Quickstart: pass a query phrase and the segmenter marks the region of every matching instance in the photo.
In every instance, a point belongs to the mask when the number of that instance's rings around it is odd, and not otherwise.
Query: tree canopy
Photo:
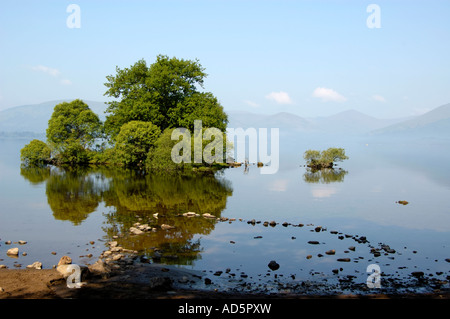
[[[201,145],[207,156],[195,162],[197,167],[204,165],[211,169],[214,162],[223,162],[222,147],[226,148],[226,142],[219,145],[223,134],[226,140],[225,134],[228,118],[219,101],[211,92],[199,91],[203,88],[204,80],[207,75],[198,60],[187,60],[158,55],[155,63],[148,66],[145,60],[140,60],[128,68],[121,69],[116,66],[116,74],[107,76],[105,95],[114,98],[108,104],[106,120],[103,124],[97,115],[80,99],[57,104],[49,120],[46,132],[47,144],[35,142],[23,149],[23,161],[28,164],[40,161],[62,165],[101,164],[120,165],[137,168],[176,170],[194,167],[189,165],[175,165],[171,156],[175,143],[171,138],[170,132],[177,128],[185,128],[187,132],[194,133],[199,126],[204,132],[208,129],[211,134],[206,134],[206,141],[212,141],[206,145],[202,133],[201,141],[193,144]],[[192,145],[193,138],[189,136],[187,145]],[[192,149],[183,149],[183,153],[189,154]]]
[[[104,129],[113,139],[119,134],[121,126],[131,120],[150,122],[159,127],[162,132],[168,128],[184,127],[191,128],[194,120],[202,120],[205,124],[225,131],[228,120],[226,114],[217,99],[210,92],[200,92],[198,88],[203,88],[204,79],[207,75],[198,60],[194,61],[168,57],[163,55],[158,55],[155,63],[148,66],[145,60],[141,59],[129,68],[120,69],[116,66],[116,75],[110,75],[106,77],[108,81],[104,84],[108,89],[104,95],[117,99],[108,103],[107,116]]]
[[[98,115],[93,112],[86,103],[79,99],[77,99],[70,102],[64,102],[56,105],[49,121],[46,133],[48,142],[57,148],[62,147],[69,141],[75,142],[86,148],[97,138],[101,137],[101,122],[99,119]]]

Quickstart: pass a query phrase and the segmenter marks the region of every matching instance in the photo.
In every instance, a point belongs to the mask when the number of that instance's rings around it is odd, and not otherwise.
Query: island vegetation
[[[343,148],[329,148],[323,151],[313,150],[309,150],[305,151],[303,158],[307,161],[307,166],[313,170],[332,169],[336,162],[340,162],[344,160],[348,159]]]
[[[108,103],[106,120],[102,122],[86,103],[79,99],[61,103],[55,106],[46,131],[46,143],[35,138],[21,150],[21,160],[26,165],[45,165],[50,164],[58,166],[108,165],[149,170],[157,169],[161,170],[210,169],[224,166],[225,159],[220,163],[211,163],[204,161],[200,163],[174,163],[171,158],[171,150],[178,141],[171,139],[173,129],[180,127],[188,129],[193,134],[195,120],[201,120],[203,131],[209,127],[219,129],[224,135],[224,159],[226,155],[226,138],[225,134],[228,118],[218,100],[212,93],[200,91],[207,75],[198,60],[193,61],[158,55],[155,63],[148,66],[145,60],[140,60],[129,68],[120,69],[116,66],[116,74],[107,76],[105,85],[107,89],[104,95],[114,99]]]

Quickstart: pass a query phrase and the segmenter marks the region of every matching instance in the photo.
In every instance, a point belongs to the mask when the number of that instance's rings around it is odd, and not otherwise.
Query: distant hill
[[[250,127],[259,128],[275,128],[275,127],[287,129],[292,129],[302,131],[310,131],[315,130],[315,124],[311,121],[291,113],[283,112],[277,113],[272,115],[260,114],[242,111],[228,111],[229,122],[228,125],[229,128],[237,128],[241,127],[245,129]]]
[[[349,110],[325,117],[305,118],[286,112],[277,113],[272,115],[265,115],[241,111],[228,111],[229,123],[228,127],[242,127],[244,128],[253,127],[257,128],[262,127],[277,127],[292,130],[311,133],[331,133],[354,134],[361,134],[365,133],[400,122],[405,119],[378,119],[354,110]]]
[[[368,132],[388,126],[403,120],[404,119],[379,119],[354,110],[348,110],[326,117],[320,117],[313,120],[320,129],[321,131],[330,132],[334,132],[354,134],[368,133]]]
[[[56,100],[54,101],[50,101],[39,104],[27,105],[19,106],[0,111],[0,132],[6,133],[19,132],[26,132],[38,134],[45,133],[48,125],[48,121],[50,118],[56,105],[64,101],[69,102],[73,100]],[[106,110],[107,105],[101,102],[82,100],[103,120],[105,117],[104,111]]]
[[[423,137],[450,138],[450,103],[436,108],[424,114],[409,120],[385,127],[371,132],[373,136],[387,136],[410,137]]]
[[[345,111],[330,116],[313,118],[306,118],[287,112],[281,112],[274,114],[261,114],[235,110],[227,111],[229,118],[228,128],[247,128],[251,127],[258,128],[280,128],[280,132],[293,133],[295,137],[298,133],[311,134],[325,133],[326,134],[357,135],[369,134],[373,136],[427,136],[450,137],[450,102],[420,116],[407,119],[379,119],[354,110]],[[68,99],[45,102],[40,104],[17,106],[0,112],[0,136],[11,136],[12,132],[21,137],[26,132],[32,134],[44,134],[55,105],[65,101],[72,101]],[[96,114],[98,114],[101,120],[105,119],[105,112],[107,105],[103,102],[84,100]]]

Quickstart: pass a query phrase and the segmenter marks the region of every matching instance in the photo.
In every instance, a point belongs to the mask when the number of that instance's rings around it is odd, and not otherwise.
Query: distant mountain
[[[307,118],[300,117],[291,113],[283,112],[270,115],[264,115],[241,111],[228,111],[229,123],[228,127],[242,127],[244,128],[253,127],[257,128],[262,127],[276,127],[304,132],[314,133],[331,133],[354,134],[360,134],[365,133],[400,122],[405,119],[378,119],[354,110],[349,110],[325,117]]]
[[[405,121],[376,130],[372,131],[372,135],[379,136],[405,136],[415,137],[419,136],[424,137],[435,137],[439,138],[441,137],[450,138],[450,103],[436,108],[424,114],[409,120]]]
[[[10,133],[13,132],[27,132],[40,134],[45,133],[48,125],[48,121],[52,114],[55,106],[64,101],[69,102],[72,100],[56,100],[54,101],[50,101],[39,104],[27,105],[19,106],[0,111],[0,132]],[[82,100],[103,120],[105,117],[104,111],[106,110],[107,105],[101,102]]]
[[[330,132],[335,132],[353,134],[367,133],[371,131],[397,123],[404,119],[379,119],[354,110],[348,110],[326,117],[320,117],[313,120],[320,129],[321,131]]]
[[[314,123],[302,117],[286,112],[282,112],[271,115],[253,113],[242,111],[227,111],[229,119],[228,128],[248,128],[252,127],[257,128],[269,128],[292,129],[302,131],[311,131],[315,129]]]
[[[276,128],[280,128],[280,133],[301,133],[315,134],[317,133],[355,135],[370,134],[374,136],[389,136],[393,134],[400,136],[445,136],[450,137],[450,102],[420,116],[407,119],[379,119],[354,110],[349,110],[325,117],[306,118],[287,112],[281,112],[271,115],[232,110],[227,112],[229,119],[228,127],[233,128]],[[6,136],[18,131],[21,135],[25,132],[37,134],[44,134],[55,105],[68,100],[57,100],[31,105],[24,105],[0,111],[0,132]],[[105,119],[105,112],[107,105],[103,102],[84,100],[96,114],[98,114],[101,120]]]

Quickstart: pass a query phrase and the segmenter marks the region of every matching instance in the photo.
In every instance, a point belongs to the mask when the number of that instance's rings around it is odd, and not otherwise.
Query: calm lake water
[[[340,291],[339,279],[350,275],[355,283],[365,283],[368,276],[367,265],[378,264],[382,272],[396,279],[406,278],[412,271],[423,271],[426,275],[445,280],[450,274],[450,263],[444,260],[450,257],[450,142],[435,140],[407,141],[362,139],[318,138],[287,139],[281,147],[279,172],[272,175],[261,175],[257,166],[230,168],[214,177],[199,177],[143,176],[134,172],[91,169],[68,171],[57,169],[25,169],[20,167],[20,150],[29,140],[0,140],[0,265],[23,268],[36,261],[42,262],[44,268],[51,268],[64,255],[70,255],[76,264],[93,264],[115,235],[125,234],[134,223],[139,222],[158,228],[162,223],[175,226],[174,230],[151,232],[144,235],[118,237],[119,244],[125,248],[136,250],[152,260],[156,247],[163,256],[159,262],[204,272],[220,287],[227,289],[233,280],[238,283],[242,276],[255,287],[259,285],[278,287],[283,283],[320,280],[333,285],[333,291]],[[334,171],[313,174],[304,167],[302,155],[306,149],[323,149],[331,146],[344,147],[350,159],[338,165]],[[186,218],[178,215],[190,211],[201,214],[208,213],[236,221],[217,221],[200,217]],[[381,244],[388,244],[396,253],[383,253],[375,258],[370,248],[379,248]],[[20,247],[19,258],[10,258],[5,252],[12,247]],[[270,271],[267,264],[274,259],[281,267],[275,271]],[[27,245],[5,244],[9,240],[13,242],[25,240]],[[276,227],[264,226],[265,221],[277,221]],[[369,242],[361,243],[354,240],[364,235]],[[337,258],[350,258],[352,262],[338,262]],[[409,205],[399,205],[398,200],[407,200]],[[331,249],[336,250],[333,256],[324,253]],[[215,271],[223,271],[222,276],[214,276]],[[332,269],[340,269],[339,274],[333,274]],[[319,241],[316,246],[308,241]],[[322,231],[314,230],[321,225]],[[256,224],[247,223],[254,219]]]

